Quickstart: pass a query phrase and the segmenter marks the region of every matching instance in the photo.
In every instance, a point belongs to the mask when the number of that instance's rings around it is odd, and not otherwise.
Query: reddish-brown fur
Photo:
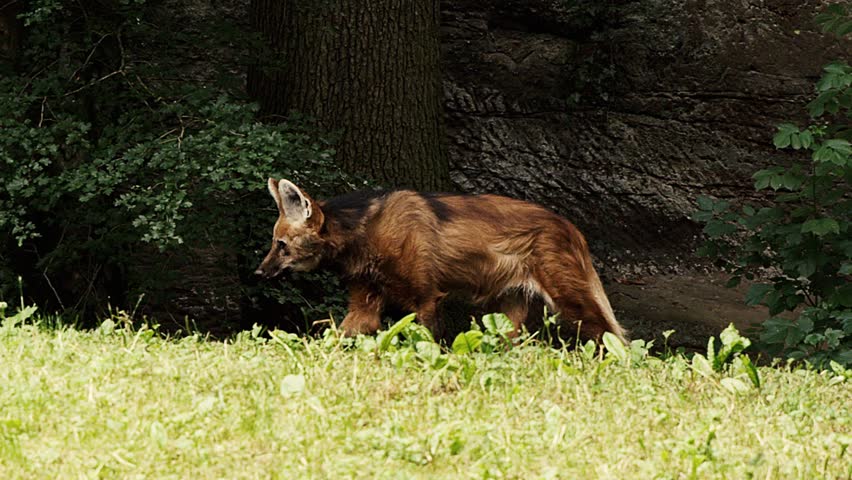
[[[576,227],[565,219],[539,205],[495,195],[440,195],[403,191],[369,195],[354,200],[334,199],[327,202],[316,202],[300,190],[293,192],[294,185],[270,179],[270,190],[279,206],[280,214],[273,233],[273,246],[256,273],[271,277],[287,267],[305,270],[312,269],[324,260],[337,266],[348,281],[350,292],[349,312],[340,327],[348,334],[372,334],[379,328],[382,310],[390,303],[416,312],[418,320],[430,329],[437,339],[443,335],[443,325],[438,314],[440,303],[449,292],[461,291],[470,294],[476,303],[497,303],[519,330],[526,320],[531,296],[541,296],[572,329],[578,328],[582,337],[597,339],[608,330],[624,341],[626,334],[616,320],[593,265],[585,239]],[[307,216],[298,208],[310,204]]]

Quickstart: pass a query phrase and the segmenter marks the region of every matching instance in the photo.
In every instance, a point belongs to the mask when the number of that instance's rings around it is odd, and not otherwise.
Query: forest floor
[[[614,276],[605,287],[618,320],[630,331],[631,338],[655,339],[660,345],[661,333],[667,330],[675,330],[669,341],[672,345],[701,350],[706,346],[707,338],[717,334],[732,323],[742,332],[747,333],[754,323],[759,323],[768,318],[768,310],[761,306],[754,307],[746,305],[744,299],[748,286],[744,283],[734,288],[725,287],[728,277],[721,273],[686,272],[677,274],[664,274],[640,276]]]

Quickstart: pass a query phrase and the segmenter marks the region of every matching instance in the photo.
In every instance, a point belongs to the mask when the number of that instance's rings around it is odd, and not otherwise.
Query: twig
[[[47,272],[51,265],[54,257],[50,257],[47,264],[43,270],[42,274],[46,281],[49,287],[52,291],[56,298],[59,303],[60,307],[65,311],[65,306],[58,293],[47,274]],[[67,224],[63,228],[58,241],[56,244],[56,248],[59,248],[63,242],[65,236],[67,231]],[[33,250],[39,261],[40,262],[43,257],[39,253],[37,246],[34,246]]]
[[[82,64],[69,76],[69,80],[71,80],[89,63],[99,46],[110,34],[103,34],[100,38],[94,45],[92,49]]]
[[[185,130],[185,125],[184,125],[182,117],[178,114],[178,119],[180,123],[180,132],[177,138],[178,148],[179,152],[182,148],[182,140],[184,136]]]
[[[44,96],[42,101],[41,104],[40,112],[40,116],[38,124],[38,127],[41,128],[43,124],[45,107],[46,102],[48,97]]]
[[[79,92],[96,84],[106,80],[111,77],[115,75],[125,73],[121,70],[117,70],[110,73],[77,89],[74,90],[63,95],[65,98]]]
[[[94,286],[94,282],[95,282],[102,266],[100,264],[96,266],[95,270],[92,275],[90,282],[84,293],[77,302],[74,307],[75,311],[83,301],[87,299]]]
[[[8,7],[18,2],[20,0],[11,0],[5,4],[1,6],[0,5],[0,10],[3,10]]]
[[[177,128],[173,128],[173,129],[167,131],[161,135],[156,139],[158,141],[177,131],[178,130]]]
[[[65,310],[65,307],[57,291],[54,287],[50,279],[47,274],[47,269],[45,269],[42,273],[45,280],[59,303],[60,306],[63,311]]]

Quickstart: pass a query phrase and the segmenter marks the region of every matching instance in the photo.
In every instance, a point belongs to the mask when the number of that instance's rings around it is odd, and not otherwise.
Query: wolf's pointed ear
[[[279,211],[282,211],[282,205],[281,198],[279,192],[279,181],[273,178],[268,178],[268,191],[275,201]]]
[[[278,195],[279,209],[289,224],[294,226],[303,224],[307,222],[316,227],[321,226],[323,217],[315,203],[308,195],[303,192],[293,183],[282,178],[278,183]]]

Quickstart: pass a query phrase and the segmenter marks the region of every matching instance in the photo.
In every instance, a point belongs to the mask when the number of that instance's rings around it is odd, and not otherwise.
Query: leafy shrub
[[[723,387],[734,393],[741,392],[747,390],[747,385],[743,378],[747,378],[756,388],[760,388],[760,379],[757,369],[748,356],[741,353],[752,344],[749,339],[740,335],[732,323],[720,334],[718,342],[713,336],[708,341],[706,356],[697,353],[693,356],[691,364],[693,371],[705,377],[711,377],[716,373],[728,371],[732,374],[732,378],[725,378],[721,380]]]
[[[602,346],[591,340],[574,348],[563,342],[559,348],[551,340],[540,340],[524,331],[513,340],[507,335],[513,328],[510,320],[504,314],[496,313],[482,316],[481,324],[473,322],[469,330],[459,333],[448,350],[437,344],[427,328],[415,322],[416,314],[411,314],[390,325],[387,330],[379,331],[376,337],[360,335],[354,338],[344,338],[337,329],[327,329],[321,342],[324,348],[354,347],[389,361],[398,368],[433,371],[438,376],[450,377],[467,386],[478,376],[480,387],[487,388],[500,382],[508,381],[517,373],[504,358],[514,355],[523,355],[525,351],[542,349],[554,354],[553,362],[575,375],[585,366],[593,367],[597,374],[610,367],[629,369],[653,368],[666,363],[683,372],[692,372],[703,377],[718,380],[720,387],[735,395],[750,392],[749,383],[756,388],[762,387],[758,368],[744,352],[751,344],[750,340],[739,333],[733,325],[726,328],[718,338],[709,338],[706,354],[696,354],[689,360],[682,351],[664,353],[662,357],[652,354],[653,342],[637,339],[626,345],[609,332],[604,333]],[[295,336],[273,331],[269,336],[289,352],[304,348],[303,342],[309,341]],[[830,367],[837,375],[844,375],[845,368],[832,361]],[[257,327],[251,333],[252,338],[258,338],[260,331]]]
[[[266,192],[266,177],[283,176],[305,185],[313,191],[333,193],[350,182],[333,163],[330,144],[303,122],[292,120],[264,124],[256,118],[257,108],[243,97],[238,74],[223,79],[207,78],[180,63],[187,45],[202,43],[195,48],[220,52],[234,39],[217,28],[189,37],[174,26],[167,6],[155,1],[77,2],[61,0],[34,0],[20,16],[27,29],[26,41],[11,74],[0,78],[0,234],[0,255],[6,268],[0,271],[0,293],[8,298],[19,274],[24,276],[25,291],[58,308],[107,304],[100,287],[113,303],[129,303],[132,292],[163,291],[181,280],[133,270],[143,256],[160,263],[174,256],[193,263],[199,252],[211,250],[229,263],[223,268],[238,271],[245,281],[265,251],[276,212]],[[302,305],[310,315],[326,315],[339,304],[309,303],[304,298],[342,299],[336,282],[321,274],[301,278],[302,289],[241,287],[249,296]],[[251,62],[246,50],[233,54],[236,62]]]
[[[716,257],[734,273],[729,285],[736,285],[742,277],[752,280],[768,273],[770,283],[756,283],[749,289],[746,300],[749,305],[766,304],[772,317],[763,324],[759,343],[771,354],[806,360],[822,366],[833,360],[845,365],[852,364],[852,196],[852,122],[852,67],[844,60],[828,64],[816,86],[816,96],[807,106],[813,122],[804,128],[788,123],[779,126],[773,141],[776,147],[810,152],[810,160],[760,170],[754,174],[755,189],[772,193],[773,203],[769,206],[744,205],[738,212],[727,202],[700,197],[696,219],[706,223],[704,230],[710,240],[702,247],[701,254]],[[845,36],[852,32],[852,12],[838,3],[816,18],[825,31]],[[776,316],[785,311],[794,311],[801,307],[795,320]]]

